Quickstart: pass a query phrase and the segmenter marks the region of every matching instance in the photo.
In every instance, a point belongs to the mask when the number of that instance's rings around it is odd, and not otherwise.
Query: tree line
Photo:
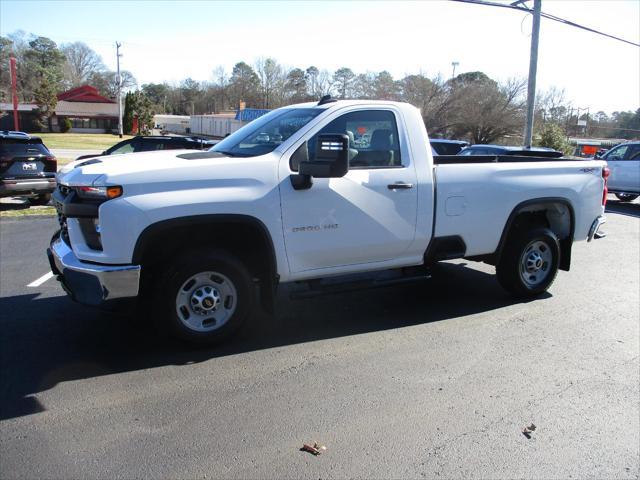
[[[41,36],[29,35],[23,31],[17,31],[5,37],[0,35],[0,102],[11,102],[9,60],[10,56],[15,56],[17,65],[17,89],[19,102],[38,104],[38,112],[41,127],[46,128],[57,103],[57,94],[68,89],[87,84],[94,86],[106,97],[113,98],[117,95],[118,85],[116,73],[106,68],[100,56],[83,42],[66,43],[59,46],[51,39]],[[121,85],[124,90],[133,89],[138,85],[135,78],[129,71],[121,71]]]
[[[465,139],[473,143],[518,142],[524,126],[526,99],[526,79],[494,80],[482,72],[465,72],[453,78],[430,77],[423,73],[411,74],[397,80],[388,71],[357,73],[347,66],[331,72],[312,65],[305,67],[286,67],[273,58],[259,58],[251,65],[244,61],[237,62],[229,73],[221,65],[213,69],[210,81],[198,81],[188,78],[176,83],[150,83],[139,85],[131,72],[122,72],[122,89],[135,93],[136,108],[147,117],[155,112],[180,115],[208,114],[237,109],[242,102],[247,108],[271,109],[295,103],[317,100],[327,94],[346,99],[372,99],[404,101],[419,107],[430,136]],[[27,36],[24,32],[17,32],[6,37],[0,37],[0,59],[1,63],[0,92],[3,101],[9,101],[8,56],[14,54],[20,66],[18,78],[21,100],[37,102],[45,119],[55,106],[55,93],[81,84],[91,84],[107,97],[115,97],[118,87],[115,73],[106,69],[99,55],[81,41],[59,46],[46,37]],[[554,148],[565,148],[568,135],[619,138],[637,138],[640,133],[640,111],[613,112],[610,116],[603,112],[590,113],[573,108],[562,90],[553,88],[537,94],[535,127],[538,143],[551,143]],[[586,128],[578,126],[578,120],[587,120]],[[564,137],[565,144],[557,143]]]

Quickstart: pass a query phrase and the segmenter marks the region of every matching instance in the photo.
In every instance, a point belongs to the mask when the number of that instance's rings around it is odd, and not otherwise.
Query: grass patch
[[[125,134],[121,140],[118,135],[108,134],[65,133],[34,133],[35,136],[41,137],[46,146],[51,149],[75,149],[102,150],[106,149],[123,140],[134,137]]]
[[[70,162],[75,161],[75,158],[60,157],[56,157],[57,161],[58,169],[62,166],[63,166]]]
[[[56,208],[49,206],[33,206],[28,208],[15,208],[4,210],[0,210],[0,217],[14,217],[37,216],[52,216],[56,215]]]

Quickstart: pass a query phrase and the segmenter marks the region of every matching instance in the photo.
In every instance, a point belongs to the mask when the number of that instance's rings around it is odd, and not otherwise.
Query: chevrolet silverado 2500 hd
[[[202,342],[219,341],[236,330],[258,302],[270,311],[278,283],[307,282],[311,292],[340,288],[336,278],[381,272],[398,274],[376,280],[377,284],[402,280],[405,275],[418,276],[430,265],[442,259],[465,258],[495,264],[500,285],[518,297],[531,297],[548,290],[559,269],[569,270],[572,242],[599,238],[606,197],[606,163],[599,161],[509,156],[433,157],[420,111],[408,104],[382,101],[337,101],[325,98],[317,104],[300,104],[275,110],[242,128],[206,152],[173,151],[136,154],[135,162],[101,157],[77,163],[58,175],[59,187],[54,195],[62,228],[53,238],[48,252],[52,269],[66,291],[78,302],[106,307],[121,301],[146,299],[167,328],[181,338]]]

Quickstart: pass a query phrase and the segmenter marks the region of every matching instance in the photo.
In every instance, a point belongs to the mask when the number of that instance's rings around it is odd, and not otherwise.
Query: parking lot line
[[[54,276],[53,272],[48,272],[34,281],[27,285],[27,287],[31,287],[33,288],[37,287],[41,285]]]

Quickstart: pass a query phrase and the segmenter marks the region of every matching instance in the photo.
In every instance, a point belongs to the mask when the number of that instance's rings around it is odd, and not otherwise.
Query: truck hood
[[[260,181],[273,181],[276,173],[277,155],[273,153],[257,157],[240,158],[227,156],[216,152],[204,152],[189,150],[173,150],[166,152],[146,152],[97,157],[73,162],[58,172],[57,182],[68,185],[122,185],[127,193],[148,193],[152,191],[168,191],[181,189],[202,188],[221,180],[247,180],[252,179]]]
[[[169,152],[160,152],[156,151],[91,157],[75,160],[63,166],[58,172],[59,178],[68,174],[81,167],[81,171],[87,174],[91,173],[95,170],[100,170],[102,174],[111,173],[140,172],[156,168],[160,166],[176,160],[176,156],[180,154],[194,152],[191,150],[172,150]],[[87,168],[94,165],[98,167]]]

